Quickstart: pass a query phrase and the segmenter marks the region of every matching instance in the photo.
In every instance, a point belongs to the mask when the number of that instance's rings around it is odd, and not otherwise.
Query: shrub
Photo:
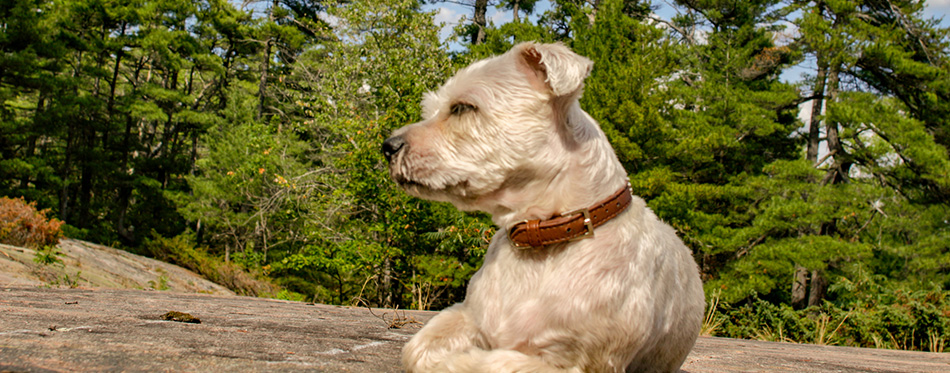
[[[950,338],[950,293],[938,287],[927,291],[919,290],[913,291],[898,287],[867,296],[865,300],[853,301],[840,305],[827,301],[821,305],[795,311],[790,305],[772,303],[757,298],[740,305],[719,304],[718,311],[726,317],[721,327],[717,329],[714,335],[727,337],[805,343],[942,352]]]
[[[152,238],[145,239],[144,246],[148,254],[156,259],[181,266],[199,274],[209,280],[225,287],[240,295],[255,296],[262,296],[268,294],[274,294],[279,291],[278,287],[268,281],[262,280],[232,262],[228,263],[210,254],[202,248],[196,247],[192,235],[188,233],[182,234],[172,238],[164,238],[153,231]]]
[[[37,263],[43,265],[49,266],[50,265],[58,265],[65,268],[65,264],[61,258],[58,258],[63,255],[56,246],[46,246],[41,249],[37,249],[33,260]]]
[[[34,202],[27,203],[23,198],[14,198],[0,197],[0,243],[37,249],[44,247],[57,245],[62,235],[61,227],[64,223],[54,218],[47,218],[48,210],[37,210]]]

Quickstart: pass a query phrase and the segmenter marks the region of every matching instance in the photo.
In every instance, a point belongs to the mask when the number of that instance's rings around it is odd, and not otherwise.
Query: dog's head
[[[423,98],[423,120],[396,130],[383,144],[383,153],[389,161],[391,177],[410,194],[427,199],[452,202],[461,209],[497,211],[503,194],[551,182],[567,164],[568,153],[586,138],[591,137],[591,121],[579,120],[579,115],[587,116],[579,110],[578,101],[584,80],[590,72],[592,62],[559,44],[521,43],[503,55],[476,62],[460,71],[435,92],[426,93]]]

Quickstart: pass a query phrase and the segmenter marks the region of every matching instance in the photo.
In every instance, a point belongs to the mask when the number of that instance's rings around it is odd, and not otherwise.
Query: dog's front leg
[[[477,342],[480,338],[480,334],[476,325],[467,312],[464,303],[459,303],[442,311],[432,319],[404,346],[402,357],[403,365],[409,373],[418,372],[439,372],[464,371],[465,367],[452,367],[452,361],[457,360],[458,356],[474,349],[480,349]]]
[[[407,343],[403,349],[402,362],[408,373],[445,372],[450,373],[473,372],[500,373],[509,372],[580,372],[580,369],[563,369],[550,365],[537,356],[530,356],[514,350],[488,350],[481,334],[465,308],[464,304],[459,303],[442,311],[435,317]]]

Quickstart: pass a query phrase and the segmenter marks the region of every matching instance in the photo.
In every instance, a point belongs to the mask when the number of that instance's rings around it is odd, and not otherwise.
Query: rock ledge
[[[159,291],[97,289],[55,289],[0,285],[0,372],[103,371],[265,371],[398,372],[399,351],[403,343],[435,312],[401,311],[331,306],[225,295],[188,294]],[[682,369],[689,372],[950,372],[950,356],[946,354],[807,345],[717,338],[701,338]],[[187,313],[201,320],[200,324],[160,320],[169,311]],[[393,323],[404,324],[401,329],[389,329]]]

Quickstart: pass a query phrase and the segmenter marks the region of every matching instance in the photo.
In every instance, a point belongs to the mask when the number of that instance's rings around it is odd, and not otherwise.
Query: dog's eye
[[[475,111],[476,107],[470,104],[459,102],[461,103],[456,103],[452,105],[450,110],[451,114],[457,116],[468,112]]]

